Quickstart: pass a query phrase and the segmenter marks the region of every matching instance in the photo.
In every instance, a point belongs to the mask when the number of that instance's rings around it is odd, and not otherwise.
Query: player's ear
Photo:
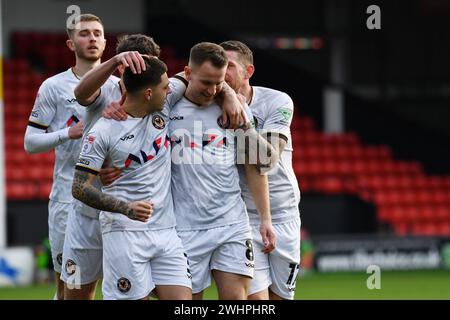
[[[72,51],[76,51],[75,50],[74,44],[72,39],[68,39],[67,41],[66,39],[66,43],[67,47]]]
[[[189,66],[185,66],[184,69],[184,75],[187,81],[190,81],[191,79],[191,71],[192,71],[190,67]]]
[[[147,88],[146,90],[145,88],[145,94],[144,92],[145,98],[148,101],[150,101],[152,97],[152,90],[151,88]]]
[[[246,80],[251,78],[254,73],[255,69],[254,65],[251,64],[246,67],[246,76],[245,78]]]

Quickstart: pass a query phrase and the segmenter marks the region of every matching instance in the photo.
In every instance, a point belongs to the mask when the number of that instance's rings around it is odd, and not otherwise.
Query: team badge
[[[127,278],[121,277],[118,281],[117,283],[117,287],[120,292],[125,293],[129,291],[131,287],[131,283],[130,282]]]
[[[73,275],[75,272],[76,268],[76,264],[73,260],[69,259],[68,259],[65,265],[65,269],[67,274],[69,275]]]
[[[161,130],[164,129],[166,124],[164,119],[160,116],[158,115],[154,115],[152,119],[152,123],[154,127]]]

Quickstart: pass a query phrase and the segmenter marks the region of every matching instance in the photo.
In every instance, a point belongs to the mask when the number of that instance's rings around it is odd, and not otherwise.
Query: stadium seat
[[[52,182],[50,181],[43,181],[39,183],[39,197],[40,199],[47,200],[49,197],[52,187]]]
[[[10,200],[28,200],[35,199],[37,195],[37,191],[35,186],[33,183],[15,182],[10,182],[12,183],[7,183],[7,198]]]
[[[318,180],[320,184],[319,187],[325,194],[337,194],[345,192],[343,180],[338,177],[329,176]]]

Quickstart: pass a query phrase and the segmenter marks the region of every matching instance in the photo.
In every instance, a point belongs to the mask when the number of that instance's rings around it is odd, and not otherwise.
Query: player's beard
[[[76,46],[75,51],[77,56],[81,59],[88,61],[94,62],[98,60],[102,57],[103,53],[103,50],[99,49],[96,54],[86,54],[84,50],[81,48],[77,48]]]

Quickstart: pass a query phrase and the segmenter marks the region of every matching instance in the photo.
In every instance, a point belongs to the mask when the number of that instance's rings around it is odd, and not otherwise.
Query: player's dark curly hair
[[[150,55],[155,57],[159,57],[161,51],[160,46],[156,43],[152,37],[146,35],[140,34],[133,34],[129,35],[124,35],[119,37],[116,48],[116,53],[118,54],[127,51],[137,51],[141,54]]]
[[[139,74],[133,74],[129,67],[125,71],[123,75],[123,81],[127,92],[132,93],[136,92],[141,89],[150,86],[157,86],[161,81],[161,76],[166,73],[168,69],[164,62],[154,57],[143,57],[147,69]]]

